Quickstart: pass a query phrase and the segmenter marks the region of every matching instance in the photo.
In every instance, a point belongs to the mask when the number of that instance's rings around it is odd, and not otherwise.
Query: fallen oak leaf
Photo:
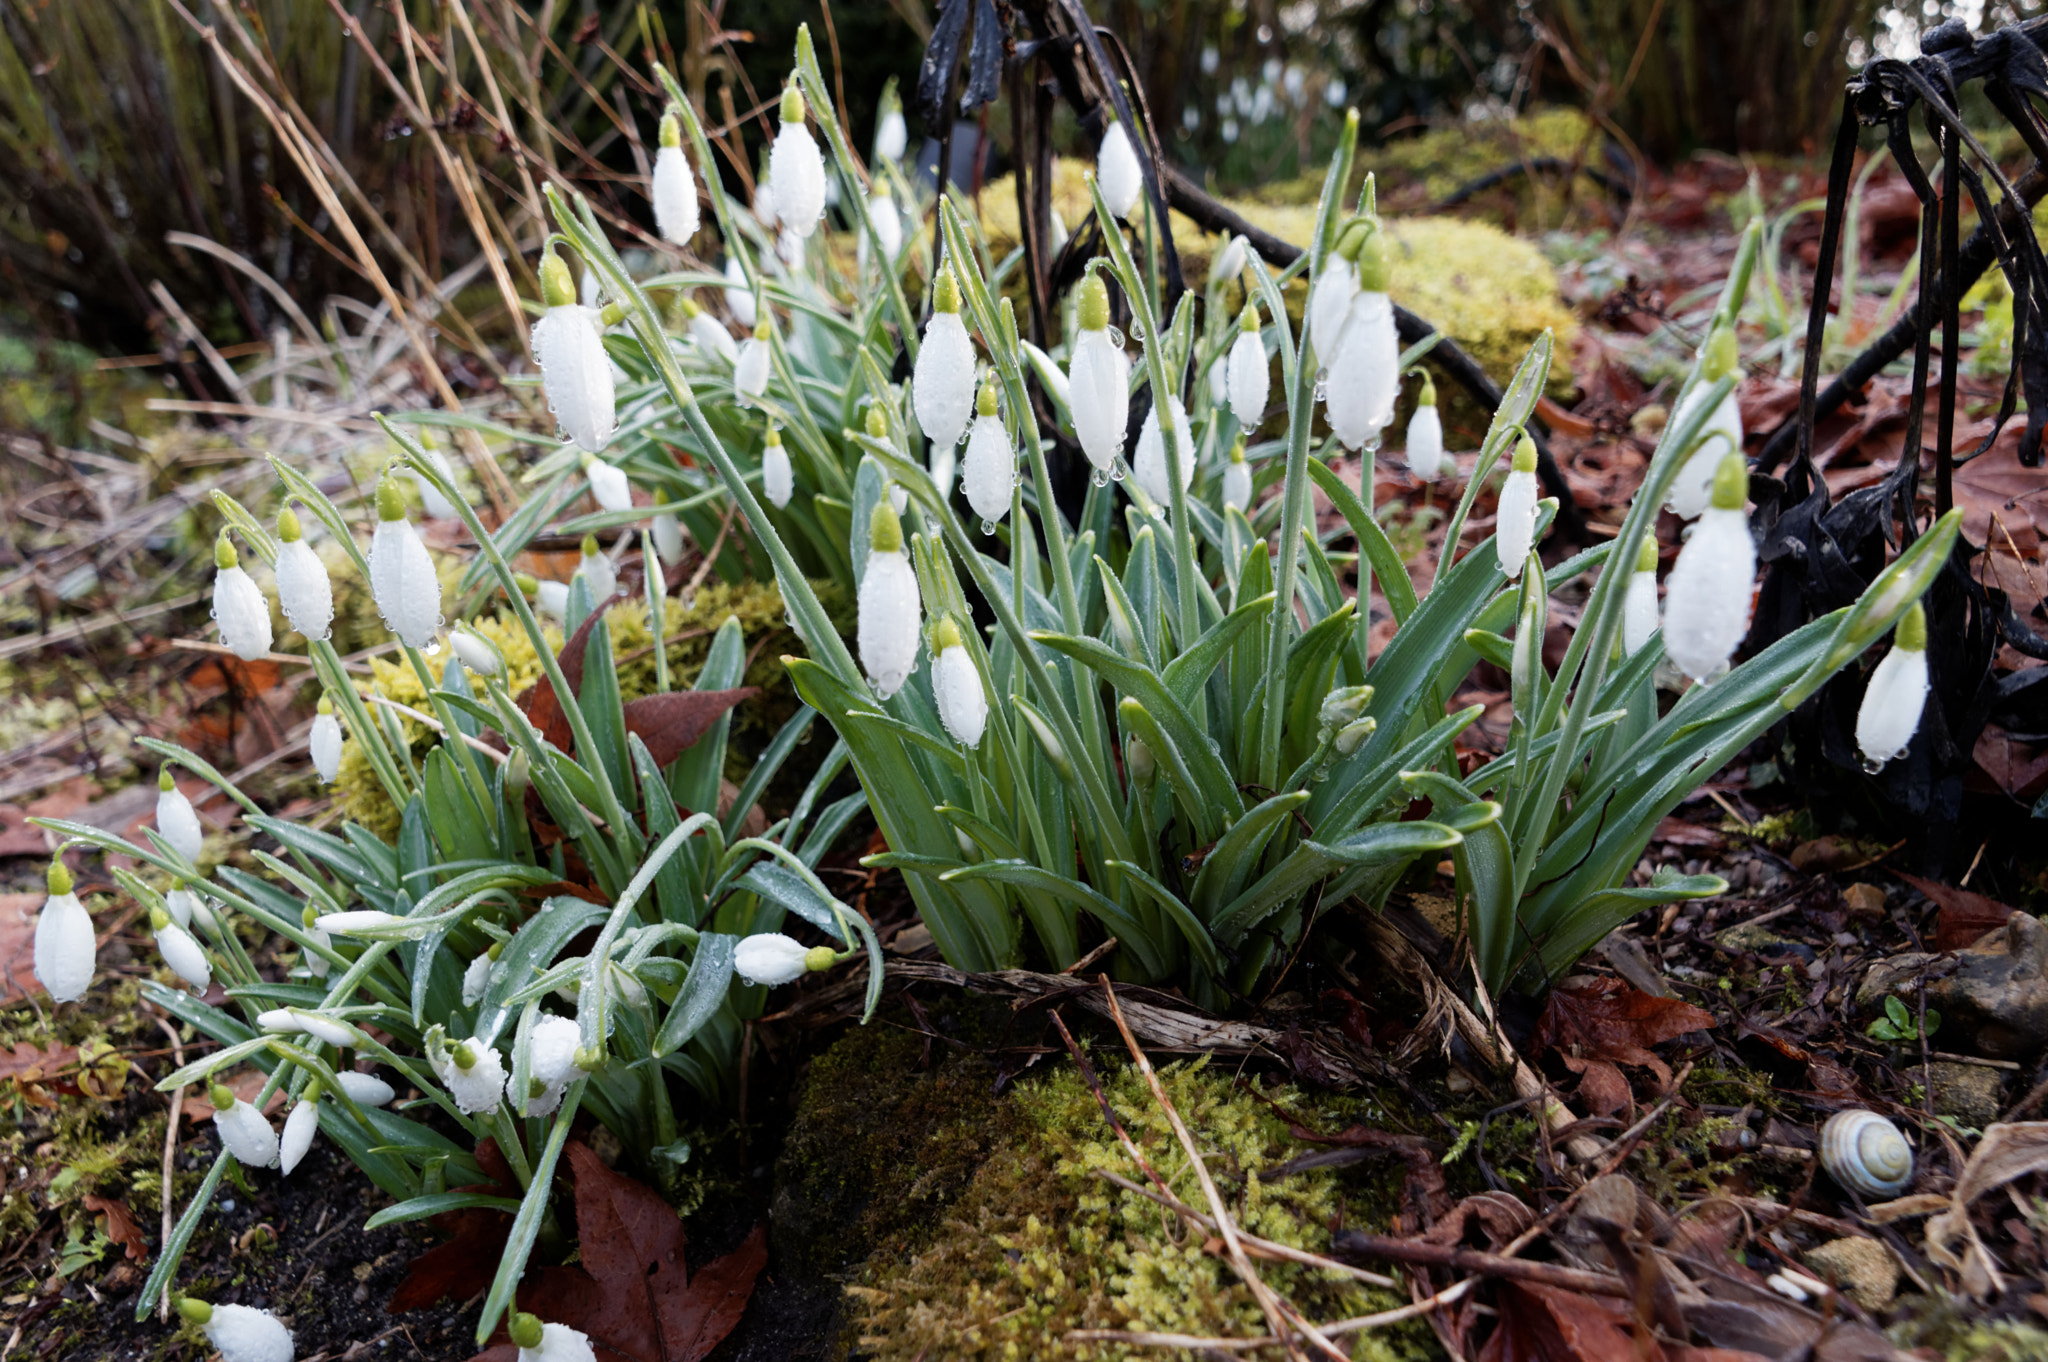
[[[82,1203],[89,1211],[104,1217],[108,1239],[124,1247],[128,1260],[147,1261],[149,1254],[148,1244],[138,1223],[123,1201],[88,1194],[82,1198]]]
[[[657,767],[664,767],[702,738],[717,720],[740,703],[758,693],[756,686],[713,691],[673,691],[647,696],[624,705],[623,713],[627,730],[643,739]]]
[[[1932,881],[1901,871],[1892,871],[1902,880],[1911,885],[1938,906],[1934,946],[1935,951],[1960,951],[1973,944],[1985,934],[2005,924],[2014,911],[2011,907],[1981,894]]]
[[[1629,1105],[1632,1096],[1618,1066],[1624,1064],[1650,1068],[1665,1090],[1673,1082],[1669,1068],[1648,1047],[1713,1025],[1712,1013],[1681,1000],[1654,996],[1616,979],[1600,978],[1578,988],[1555,988],[1538,1020],[1535,1037],[1538,1050],[1556,1049],[1568,1068],[1581,1075],[1581,1092],[1596,1115],[1609,1116]]]

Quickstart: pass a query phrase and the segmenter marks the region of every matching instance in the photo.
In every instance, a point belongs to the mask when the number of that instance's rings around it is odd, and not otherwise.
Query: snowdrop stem
[[[403,650],[446,736],[460,734],[454,713],[444,697],[439,682],[435,681],[420,650],[405,644]],[[449,741],[443,745],[452,748],[479,815],[488,823],[491,810],[490,783],[483,773],[474,750],[467,742]],[[452,647],[447,650],[446,666],[462,666]]]

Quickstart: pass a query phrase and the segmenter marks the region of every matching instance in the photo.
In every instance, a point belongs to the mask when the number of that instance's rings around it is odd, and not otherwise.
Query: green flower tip
[[[321,915],[319,909],[312,904],[308,904],[302,911],[301,918],[303,926],[309,930],[316,929],[317,918]]]
[[[213,1313],[211,1306],[203,1300],[189,1297],[180,1297],[177,1302],[177,1310],[181,1317],[191,1323],[202,1326],[210,1321]]]
[[[1355,133],[1360,123],[1360,112],[1354,107],[1346,109],[1345,124],[1345,130],[1347,134]]]
[[[780,105],[780,121],[785,126],[802,125],[806,116],[806,103],[801,89],[793,74],[792,79],[783,92]]]
[[[679,112],[673,107],[660,119],[659,132],[659,145],[663,148],[681,148],[682,142]]]
[[[543,1323],[537,1316],[530,1313],[520,1312],[512,1316],[508,1325],[508,1333],[512,1342],[521,1349],[538,1349],[543,1341]]]
[[[235,568],[238,564],[238,556],[230,540],[228,530],[224,527],[220,532],[216,542],[214,557],[217,569],[224,571]]]
[[[606,1064],[606,1055],[601,1047],[579,1045],[573,1053],[572,1062],[575,1067],[586,1072],[595,1072]]]
[[[1234,441],[1229,453],[1229,463],[1234,464],[1242,464],[1246,462],[1246,447],[1244,438],[1241,433]]]
[[[770,339],[771,333],[768,320],[764,315],[757,323],[752,334],[753,339],[765,343]]]
[[[1897,625],[1894,637],[1895,646],[1906,651],[1924,652],[1927,645],[1927,623],[1922,603],[1916,600],[1908,609]]]
[[[233,1107],[238,1099],[224,1084],[214,1083],[209,1086],[208,1094],[210,1101],[217,1113],[225,1112]]]
[[[887,417],[880,403],[869,405],[865,420],[866,433],[872,438],[880,440],[887,437]]]
[[[653,493],[653,504],[659,508],[671,504],[671,498],[666,488],[657,487]]]
[[[950,266],[942,268],[934,286],[933,303],[935,311],[957,314],[961,308],[961,292]]]
[[[934,627],[932,634],[932,646],[935,653],[942,652],[948,648],[962,645],[962,636],[958,627],[950,615],[942,615]]]
[[[532,596],[538,593],[538,579],[527,573],[520,572],[513,575],[514,584],[525,596]]]
[[[323,715],[330,715],[335,711],[331,698],[324,694],[319,699],[316,706],[316,713]]]
[[[1256,302],[1248,300],[1241,312],[1238,323],[1241,332],[1255,334],[1260,330],[1261,322],[1259,310]]]
[[[678,293],[677,302],[686,320],[695,318],[701,313],[702,309],[692,298],[687,295]]]
[[[49,893],[53,896],[71,894],[73,887],[73,876],[60,860],[53,860],[49,867],[46,878]]]
[[[495,940],[487,949],[485,956],[494,962],[500,959],[505,943]]]
[[[150,930],[154,933],[163,931],[167,927],[171,925],[173,920],[166,909],[161,906],[154,906],[149,910],[148,917]]]
[[[313,1078],[302,1091],[299,1100],[303,1103],[317,1104],[324,1091],[323,1083],[317,1078]]]
[[[1659,561],[1659,546],[1654,537],[1646,535],[1640,546],[1637,559],[1636,572],[1654,573],[1657,569]]]
[[[600,312],[599,321],[600,328],[608,328],[619,325],[625,318],[626,314],[623,306],[616,302],[607,302]]]
[[[871,517],[870,528],[870,548],[872,552],[895,553],[903,550],[903,539],[900,520],[889,499],[885,497],[878,502]]]
[[[1437,393],[1433,378],[1426,370],[1423,375],[1423,382],[1417,398],[1418,406],[1435,407],[1438,403]]]
[[[277,529],[280,540],[286,543],[297,542],[303,538],[302,525],[289,502],[280,513],[277,519]]]
[[[1080,287],[1078,303],[1079,325],[1084,331],[1099,331],[1107,328],[1109,317],[1109,298],[1106,284],[1098,272],[1091,271],[1086,274]]]
[[[997,414],[998,400],[994,376],[992,372],[984,381],[977,398],[977,413],[983,416],[993,416]]]
[[[1511,468],[1514,473],[1534,473],[1538,463],[1537,447],[1532,437],[1525,433],[1520,437],[1512,457]]]
[[[540,265],[540,273],[544,305],[550,308],[576,304],[577,291],[568,266],[557,251],[551,247],[544,252]]]
[[[450,1055],[456,1067],[465,1074],[476,1065],[477,1059],[475,1052],[466,1041],[457,1043],[450,1051]]]
[[[1723,457],[1716,470],[1711,490],[1711,504],[1715,509],[1740,511],[1747,501],[1748,485],[1748,465],[1740,453],[1732,451]]]
[[[1385,232],[1381,231],[1376,222],[1359,243],[1356,256],[1359,289],[1369,292],[1386,292],[1391,272]]]
[[[396,521],[405,519],[406,510],[403,494],[394,478],[386,476],[379,483],[376,494],[376,507],[380,521]]]
[[[770,423],[766,430],[764,441],[765,447],[779,447],[782,443],[779,428]]]
[[[581,554],[585,559],[597,556],[599,552],[599,546],[594,534],[586,534],[582,539],[579,546]]]
[[[1737,343],[1733,327],[1724,323],[1715,327],[1706,344],[1702,377],[1704,381],[1711,382],[1735,372],[1739,362]]]
[[[158,786],[160,792],[168,793],[176,788],[175,781],[170,767],[167,765],[159,769]]]
[[[831,947],[820,945],[807,951],[803,961],[808,972],[819,972],[830,968],[836,963],[837,957],[836,952]]]

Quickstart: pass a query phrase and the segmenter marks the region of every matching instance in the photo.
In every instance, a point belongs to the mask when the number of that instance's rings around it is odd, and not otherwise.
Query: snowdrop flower
[[[1326,414],[1332,429],[1347,448],[1355,450],[1376,439],[1392,419],[1399,386],[1399,349],[1391,302],[1386,292],[1388,268],[1384,233],[1374,228],[1361,238],[1357,259],[1358,294],[1352,299],[1343,328],[1329,360],[1325,394]]]
[[[580,1043],[580,1031],[577,1021],[551,1014],[541,1016],[533,1027],[529,1040],[529,1070],[531,1087],[520,1107],[520,1114],[529,1117],[549,1115],[558,1108],[569,1083],[583,1074],[574,1062]]]
[[[1228,355],[1228,388],[1231,411],[1245,431],[1255,430],[1262,422],[1270,391],[1270,375],[1257,304],[1248,300],[1239,318],[1239,331]]]
[[[1929,687],[1926,653],[1927,631],[1924,609],[1917,600],[1900,620],[1894,635],[1894,645],[1872,672],[1857,715],[1856,738],[1868,768],[1874,771],[1903,752],[1916,732],[1924,709]]]
[[[760,225],[771,231],[777,229],[778,217],[772,185],[765,164],[756,183],[751,209]]]
[[[1222,500],[1226,507],[1235,507],[1248,513],[1251,506],[1253,491],[1252,474],[1245,457],[1245,443],[1241,435],[1233,443],[1222,479]]]
[[[268,602],[252,578],[238,564],[238,556],[224,527],[217,540],[214,554],[217,570],[213,591],[212,616],[218,625],[223,643],[240,658],[251,662],[269,654],[273,638]]]
[[[267,1167],[278,1163],[279,1150],[276,1132],[259,1109],[252,1104],[240,1100],[224,1085],[216,1083],[210,1087],[209,1098],[215,1109],[214,1123],[223,1145],[242,1165],[249,1167]]]
[[[37,918],[34,943],[34,973],[55,1002],[69,1002],[82,998],[92,981],[96,959],[96,941],[92,920],[73,890],[73,878],[60,861],[53,861],[47,873],[48,896]]]
[[[443,495],[433,481],[415,472],[414,482],[421,498],[423,512],[428,518],[441,519],[457,518],[457,508]],[[424,430],[420,432],[426,457],[440,476],[452,485],[455,480],[454,470],[444,454],[433,440],[431,433]]]
[[[595,1355],[587,1336],[570,1326],[552,1322],[544,1323],[535,1315],[524,1313],[515,1313],[508,1324],[508,1333],[519,1351],[517,1362],[595,1362]]]
[[[1645,645],[1660,627],[1657,573],[1659,551],[1654,536],[1646,536],[1639,552],[1637,563],[1628,583],[1623,604],[1623,645],[1626,654],[1632,655]]]
[[[680,562],[685,551],[686,533],[678,517],[673,512],[660,509],[667,506],[670,500],[666,489],[657,488],[654,494],[654,501],[657,511],[652,520],[651,531],[656,553],[663,564],[672,565]]]
[[[1513,581],[1520,576],[1534,542],[1538,494],[1536,478],[1537,452],[1533,439],[1523,434],[1513,454],[1510,471],[1498,496],[1496,520],[1496,545],[1499,564],[1508,580]]]
[[[1226,245],[1217,253],[1212,261],[1208,276],[1208,283],[1211,288],[1235,278],[1244,272],[1247,261],[1247,249],[1245,237],[1239,235],[1230,237]]]
[[[617,575],[612,561],[599,545],[594,534],[586,534],[581,541],[581,555],[577,572],[582,575],[590,591],[593,605],[601,605],[615,594],[617,589]]]
[[[766,433],[762,457],[762,477],[763,489],[770,502],[779,509],[787,507],[793,495],[793,470],[789,456],[783,445],[779,429],[771,424]]]
[[[309,641],[322,641],[330,636],[334,605],[331,582],[325,565],[303,537],[301,524],[294,510],[288,504],[276,520],[280,546],[275,566],[275,578],[280,604],[287,621]]]
[[[900,107],[885,96],[884,106],[878,124],[874,148],[880,158],[895,161],[901,160],[907,149],[907,126]]]
[[[776,255],[792,271],[801,272],[804,264],[806,243],[806,237],[798,232],[786,221],[778,233],[776,245]]]
[[[385,625],[408,647],[421,648],[431,643],[441,622],[441,587],[429,552],[406,517],[404,504],[395,479],[387,475],[380,483],[376,495],[379,522],[373,535],[368,558],[373,596]]]
[[[1097,175],[1105,201],[1116,217],[1129,221],[1144,195],[1144,177],[1137,153],[1123,125],[1112,117],[1098,148]]]
[[[532,328],[532,343],[550,410],[575,443],[587,452],[600,452],[608,442],[616,424],[615,388],[611,364],[601,338],[597,310],[579,303],[567,265],[552,248],[543,254],[540,270],[546,312]]]
[[[780,127],[770,151],[769,183],[773,186],[774,208],[783,227],[801,238],[810,237],[825,209],[825,170],[821,151],[805,125],[806,102],[794,75],[781,96]]]
[[[1130,358],[1108,329],[1109,305],[1107,286],[1099,273],[1089,272],[1080,286],[1078,305],[1080,334],[1074,345],[1069,362],[1070,409],[1076,433],[1085,454],[1096,470],[1098,486],[1109,473],[1122,451],[1128,422]]]
[[[386,1106],[395,1098],[396,1093],[390,1084],[372,1074],[351,1070],[338,1070],[335,1076],[344,1094],[359,1106],[373,1108]]]
[[[877,504],[870,523],[870,551],[857,594],[857,638],[862,665],[879,699],[887,699],[901,687],[915,668],[921,633],[921,609],[918,582],[904,547],[900,520],[886,498]]]
[[[464,1007],[474,1007],[481,1000],[488,987],[494,964],[502,947],[495,942],[488,950],[472,959],[465,970],[462,985],[462,998]]]
[[[294,1362],[293,1334],[269,1311],[231,1304],[209,1306],[206,1302],[188,1297],[179,1299],[178,1310],[185,1319],[200,1326],[214,1348],[220,1352],[223,1362]]]
[[[1432,377],[1425,373],[1416,408],[1411,416],[1405,439],[1405,452],[1409,469],[1417,477],[1427,481],[1440,477],[1446,472],[1442,426],[1437,404],[1437,394]]]
[[[724,290],[727,307],[741,327],[751,329],[757,324],[757,310],[744,268],[736,255],[728,253],[723,270],[730,283]]]
[[[352,1025],[311,1010],[287,1007],[268,1010],[258,1014],[255,1022],[265,1031],[281,1034],[302,1033],[337,1048],[351,1047],[358,1043],[359,1035]]]
[[[1163,514],[1171,499],[1168,459],[1160,427],[1159,409],[1156,402],[1142,426],[1137,444],[1134,472],[1137,483],[1156,504],[1156,514]],[[1188,417],[1181,399],[1176,394],[1168,397],[1169,420],[1174,433],[1179,467],[1179,481],[1183,492],[1192,485],[1195,452]]]
[[[279,1166],[281,1174],[289,1175],[301,1161],[310,1148],[319,1126],[318,1099],[320,1088],[318,1080],[314,1080],[304,1091],[286,1118],[279,1143]]]
[[[828,946],[806,948],[792,938],[779,933],[761,933],[745,937],[736,946],[734,958],[734,971],[748,983],[773,987],[793,982],[807,972],[828,969],[836,959],[836,953]]]
[[[1673,662],[1695,680],[1707,681],[1725,668],[1749,626],[1756,551],[1744,511],[1748,477],[1746,462],[1739,452],[1726,453],[1714,478],[1710,502],[1679,556],[1668,580],[1664,633],[1664,649]]]
[[[150,913],[150,926],[164,962],[196,991],[203,992],[211,981],[210,963],[205,950],[189,932],[175,921],[166,909],[156,906]]]
[[[734,379],[737,402],[743,408],[751,408],[754,399],[764,393],[769,379],[772,356],[768,338],[769,332],[766,322],[762,321],[755,327],[752,335],[739,348],[735,364]]]
[[[969,748],[977,747],[984,733],[988,710],[988,701],[979,672],[965,647],[959,629],[949,616],[940,620],[933,632],[932,684],[935,702],[943,723],[955,741]]]
[[[1209,397],[1212,405],[1220,408],[1226,406],[1229,400],[1229,377],[1228,354],[1217,356],[1207,371],[1206,376]]]
[[[913,373],[913,405],[921,430],[937,447],[957,444],[966,430],[974,402],[975,348],[960,316],[961,293],[950,268],[943,268],[933,288],[933,313],[927,323]]]
[[[1361,220],[1353,220],[1342,229],[1334,249],[1327,254],[1324,266],[1311,291],[1305,322],[1305,337],[1313,340],[1318,364],[1324,371],[1329,368],[1353,300],[1359,290],[1356,262],[1358,251],[1369,226]]]
[[[738,348],[728,329],[691,299],[685,297],[680,300],[681,308],[686,318],[689,334],[698,351],[708,359],[714,356],[729,364],[737,362]]]
[[[700,227],[700,210],[693,172],[681,145],[680,119],[675,111],[664,114],[659,127],[659,147],[651,176],[651,198],[658,230],[664,239],[679,246],[686,245]]]
[[[465,628],[450,632],[449,642],[458,661],[471,671],[485,677],[495,678],[503,676],[504,668],[502,657],[490,642]]]
[[[537,610],[557,620],[566,619],[569,587],[567,583],[549,580],[537,582],[533,584],[534,604]]]
[[[891,194],[886,190],[879,190],[868,199],[868,213],[883,250],[883,264],[885,269],[895,262],[901,249],[903,237],[903,220]],[[858,264],[865,269],[869,254],[869,237],[864,231],[858,235]]]
[[[1744,437],[1738,405],[1733,390],[1716,406],[1701,429],[1699,439],[1667,493],[1666,507],[1686,520],[1698,517],[1708,508],[1713,483],[1722,458],[1730,451],[1742,451]],[[1725,322],[1715,327],[1707,342],[1700,378],[1670,416],[1667,428],[1674,430],[1697,411],[1710,387],[1720,379],[1736,372],[1739,357],[1733,327]]]
[[[159,794],[156,805],[156,825],[159,836],[186,862],[196,865],[203,845],[203,832],[192,803],[177,786],[169,766],[160,769],[158,782]]]
[[[405,922],[403,917],[379,910],[352,910],[318,915],[314,924],[323,932],[351,935],[392,927]]]
[[[616,512],[633,510],[633,502],[630,482],[623,470],[587,452],[583,459],[583,466],[593,499],[605,511]]]
[[[182,927],[190,929],[196,909],[200,906],[199,897],[181,883],[180,887],[173,888],[164,895],[164,907],[172,920]]]
[[[991,533],[1008,512],[1015,478],[1015,452],[998,412],[995,382],[992,372],[982,386],[962,471],[963,486],[971,508],[982,517],[984,534]]]
[[[472,1115],[488,1113],[497,1107],[504,1094],[506,1077],[502,1062],[496,1051],[473,1041],[463,1041],[447,1046],[437,1027],[429,1034],[427,1047],[430,1065],[463,1112]]]
[[[331,949],[332,939],[328,932],[318,926],[319,913],[310,903],[302,912],[302,924],[312,944],[301,952],[302,962],[311,976],[324,979],[328,975],[331,963],[325,956],[311,946]]]

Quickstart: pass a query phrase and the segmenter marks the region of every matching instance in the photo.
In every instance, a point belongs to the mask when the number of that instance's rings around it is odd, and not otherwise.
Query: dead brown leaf
[[[29,814],[25,809],[12,805],[0,805],[0,858],[20,856],[43,856],[49,854],[50,846],[48,834],[41,828],[28,823]]]
[[[1556,1049],[1569,1069],[1581,1075],[1580,1092],[1595,1115],[1608,1116],[1625,1109],[1633,1098],[1618,1066],[1624,1064],[1650,1068],[1664,1089],[1673,1081],[1669,1067],[1647,1047],[1714,1025],[1712,1014],[1691,1004],[1642,992],[1618,979],[1601,978],[1578,988],[1553,990],[1536,1026],[1537,1049]]]
[[[134,1261],[146,1261],[149,1256],[149,1247],[141,1228],[123,1201],[86,1194],[81,1203],[89,1210],[105,1219],[108,1238],[125,1249],[127,1258]]]
[[[472,1206],[434,1216],[431,1223],[452,1237],[416,1258],[386,1306],[388,1314],[429,1307],[445,1297],[464,1302],[487,1289],[493,1280],[514,1220],[510,1213]],[[517,1198],[523,1193],[493,1138],[486,1138],[476,1147],[476,1162],[492,1183],[450,1189]]]
[[[33,972],[33,940],[37,915],[46,895],[39,893],[0,894],[0,1006],[6,1006],[45,992]]]
[[[2004,925],[2014,911],[2011,907],[1978,893],[1942,884],[1901,871],[1893,871],[1897,876],[1918,890],[1938,906],[1934,944],[1937,951],[1961,950],[1973,944],[1986,933]]]

